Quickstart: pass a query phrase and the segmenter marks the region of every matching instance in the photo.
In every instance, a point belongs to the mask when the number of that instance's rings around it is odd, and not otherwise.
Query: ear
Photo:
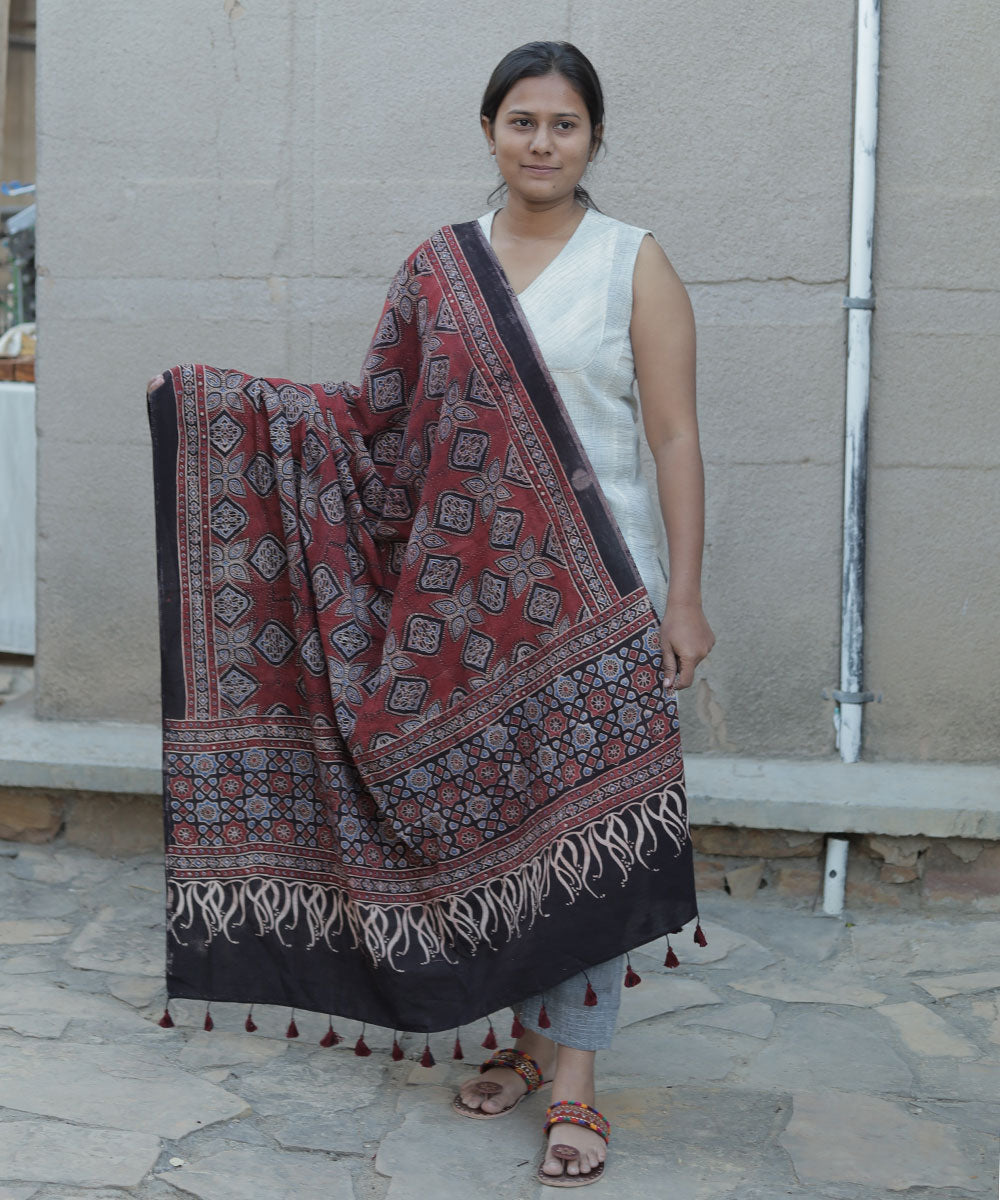
[[[484,114],[481,118],[481,126],[488,145],[490,154],[495,154],[495,144],[492,129],[492,124]]]
[[[592,134],[588,162],[592,162],[601,146],[603,139],[603,124],[595,127]]]

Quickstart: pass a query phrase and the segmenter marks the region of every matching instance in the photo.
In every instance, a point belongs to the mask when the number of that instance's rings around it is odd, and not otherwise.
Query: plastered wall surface
[[[783,3],[638,2],[624,8],[583,0],[551,4],[322,4],[317,0],[176,0],[167,11],[114,0],[79,6],[52,0],[40,12],[39,153],[40,464],[38,713],[48,717],[157,719],[158,667],[150,457],[142,390],[148,377],[173,362],[194,360],[305,379],[356,378],[390,277],[404,256],[438,224],[478,216],[495,181],[478,128],[478,104],[489,70],[506,49],[535,37],[570,38],[592,56],[607,90],[608,146],[588,186],[603,211],[653,230],[689,286],[699,324],[699,401],[709,497],[704,597],[719,643],[681,703],[688,748],[758,755],[824,756],[833,752],[832,706],[819,693],[838,682],[845,285],[849,220],[854,7],[850,0],[815,6],[793,23]],[[951,334],[918,335],[923,288],[951,289],[957,268],[944,243],[920,264],[885,232],[898,206],[928,223],[934,215],[906,179],[908,148],[885,149],[887,140],[916,136],[925,45],[915,33],[902,40],[887,19],[887,47],[898,57],[883,79],[887,111],[878,164],[889,176],[879,216],[880,259],[900,298],[879,296],[877,370],[872,544],[883,543],[872,577],[870,662],[887,699],[870,721],[865,753],[873,757],[989,758],[987,681],[942,696],[952,734],[922,742],[927,698],[910,690],[911,649],[885,600],[911,575],[910,542],[920,542],[918,487],[886,464],[924,449],[927,470],[956,478],[949,456],[986,452],[977,423],[991,412],[986,352],[997,322],[982,314],[971,331],[954,308]],[[952,409],[948,439],[934,438],[914,414],[935,408],[925,380],[960,375],[961,410]],[[989,182],[984,109],[966,112],[959,67],[949,102],[979,132],[980,176],[966,163],[956,212]],[[984,531],[950,524],[944,571],[985,570]],[[965,637],[950,584],[909,611],[933,622],[940,645]],[[962,483],[962,511],[987,510],[989,470]],[[969,39],[987,28],[987,6],[968,3]],[[997,618],[996,588],[979,592],[984,621]],[[982,100],[991,85],[989,55],[977,48]],[[934,5],[912,5],[934,38]],[[963,250],[970,272],[992,249]],[[944,139],[950,124],[937,116],[931,133]],[[960,339],[978,346],[972,369]]]

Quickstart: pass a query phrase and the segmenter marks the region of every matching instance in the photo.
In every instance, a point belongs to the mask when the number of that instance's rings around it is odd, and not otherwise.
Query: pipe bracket
[[[853,309],[874,310],[875,306],[875,301],[874,297],[859,297],[845,296],[842,300],[842,307],[846,309]]]
[[[839,703],[861,704],[871,702],[882,702],[883,694],[869,691],[859,692],[849,692],[838,689],[823,689],[822,694],[823,699],[833,699]]]

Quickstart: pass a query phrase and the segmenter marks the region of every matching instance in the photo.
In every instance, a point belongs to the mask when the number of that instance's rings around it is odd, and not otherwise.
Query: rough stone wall
[[[158,676],[149,450],[142,399],[145,379],[169,363],[193,359],[301,378],[355,377],[390,276],[404,255],[439,223],[478,215],[494,182],[477,125],[478,100],[490,69],[506,48],[534,37],[570,38],[591,54],[607,88],[609,149],[595,169],[591,191],[604,211],[653,230],[689,284],[699,323],[700,410],[710,498],[705,603],[720,640],[696,687],[682,699],[688,749],[815,757],[833,751],[831,708],[819,691],[837,683],[845,285],[849,215],[854,3],[837,0],[790,21],[787,4],[640,0],[626,10],[589,0],[537,5],[354,3],[277,5],[257,0],[177,0],[168,11],[110,0],[80,6],[53,0],[40,13],[40,438],[38,711],[44,716],[156,719]],[[939,71],[948,108],[926,128],[925,51],[945,16],[923,2],[887,18],[878,268],[898,287],[879,295],[874,441],[871,673],[887,700],[871,717],[865,753],[878,757],[990,758],[990,672],[976,672],[965,638],[997,615],[997,589],[988,597],[982,527],[991,484],[982,420],[992,419],[985,363],[989,305],[951,287],[985,289],[995,239],[985,218],[959,238],[931,237],[939,213],[917,188],[914,143],[918,129],[936,145],[934,189],[955,216],[988,212],[988,108],[966,103],[968,49],[977,99],[984,102],[995,70],[986,50],[987,4],[964,0],[964,23]],[[934,722],[911,670],[918,659],[922,680],[953,682],[968,663],[975,677],[943,692]],[[933,630],[934,662],[915,652],[894,619],[899,596],[908,604],[907,630]],[[951,192],[948,170],[963,152],[947,139],[959,118],[972,132],[972,156]],[[935,295],[948,296],[947,336],[929,332]],[[937,397],[958,373],[942,436]],[[950,486],[946,504],[919,490],[925,477]],[[979,470],[953,470],[961,456],[982,460]],[[978,314],[972,335],[960,321],[964,310]],[[971,342],[979,364],[964,371]]]

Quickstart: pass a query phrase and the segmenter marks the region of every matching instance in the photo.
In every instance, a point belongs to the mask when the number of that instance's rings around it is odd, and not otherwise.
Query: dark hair
[[[603,139],[599,130],[604,121],[604,106],[603,93],[597,73],[589,59],[575,46],[568,42],[534,41],[512,50],[498,63],[490,77],[481,102],[481,114],[492,127],[501,104],[512,87],[522,79],[557,74],[563,76],[581,96],[585,103],[591,124],[593,149],[599,148]],[[578,184],[575,190],[576,199],[587,207],[597,207],[585,189]],[[507,186],[501,183],[489,197],[490,203]]]

